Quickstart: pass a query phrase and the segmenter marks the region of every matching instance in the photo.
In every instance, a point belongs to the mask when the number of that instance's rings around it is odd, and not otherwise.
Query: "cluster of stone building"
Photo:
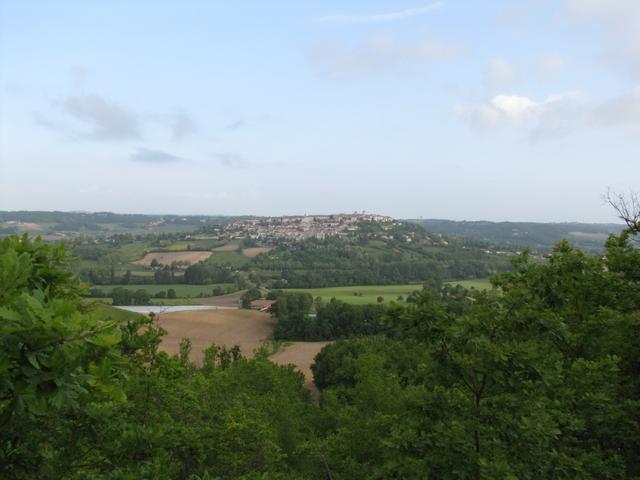
[[[387,216],[362,212],[363,213],[324,215],[313,215],[270,217],[238,220],[225,226],[223,230],[223,235],[232,238],[250,238],[258,240],[282,239],[289,240],[303,240],[311,238],[323,239],[334,236],[345,236],[357,231],[361,222],[375,222],[382,223],[385,229],[390,228],[399,222]]]

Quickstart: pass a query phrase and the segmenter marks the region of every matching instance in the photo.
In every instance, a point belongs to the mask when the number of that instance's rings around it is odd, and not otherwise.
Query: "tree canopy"
[[[178,355],[170,356],[158,350],[164,334],[154,317],[105,315],[81,297],[82,285],[70,274],[65,247],[13,236],[0,241],[0,478],[121,479],[427,479],[601,479],[640,478],[640,253],[634,243],[635,230],[629,229],[607,240],[605,256],[590,256],[562,241],[543,262],[525,253],[515,258],[512,271],[493,276],[494,289],[483,292],[436,286],[408,296],[406,303],[352,307],[337,301],[322,303],[303,293],[275,295],[276,332],[298,339],[334,338],[318,355],[312,368],[320,396],[316,403],[294,366],[277,366],[268,360],[273,348],[263,345],[250,360],[237,349],[213,345],[204,351],[202,364],[191,363],[191,341],[184,339]]]

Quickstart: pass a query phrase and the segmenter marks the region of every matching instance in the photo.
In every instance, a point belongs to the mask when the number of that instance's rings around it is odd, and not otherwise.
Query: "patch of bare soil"
[[[241,298],[246,290],[242,290],[230,294],[211,297],[200,298],[192,299],[196,302],[203,305],[209,305],[223,307],[228,307],[239,308],[241,303]]]
[[[180,312],[160,314],[158,321],[161,327],[167,330],[167,335],[163,338],[160,349],[170,354],[178,354],[180,342],[184,338],[189,338],[192,343],[191,359],[197,363],[201,363],[203,358],[203,351],[213,343],[217,345],[231,347],[238,344],[244,356],[251,357],[260,344],[271,335],[275,321],[270,315],[252,310],[230,309],[216,309],[210,310]]]
[[[304,374],[306,381],[305,386],[315,392],[316,388],[313,382],[313,375],[310,367],[313,362],[315,357],[323,347],[332,342],[326,341],[319,342],[292,342],[281,350],[270,357],[270,360],[277,364],[282,365],[294,364],[298,370]]]
[[[174,262],[181,262],[188,263],[189,265],[197,263],[206,259],[213,254],[208,251],[185,251],[183,252],[152,252],[145,255],[142,259],[132,262],[137,265],[150,266],[154,259],[159,263],[165,265],[170,265]]]
[[[245,248],[241,251],[244,256],[252,258],[260,254],[265,253],[266,253],[272,250],[272,247],[252,247],[248,248]]]
[[[236,244],[229,243],[212,249],[213,252],[222,252],[237,251],[240,247]]]
[[[20,230],[27,231],[39,231],[44,230],[42,226],[36,223],[35,223],[23,222],[25,223],[20,223],[17,225]]]

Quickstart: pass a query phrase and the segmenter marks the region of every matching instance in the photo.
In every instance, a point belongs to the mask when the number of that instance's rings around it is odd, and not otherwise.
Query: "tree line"
[[[278,340],[286,340],[309,341],[332,340],[360,335],[370,335],[378,333],[384,328],[381,321],[385,308],[378,304],[354,305],[334,299],[325,303],[320,297],[314,300],[310,294],[301,292],[273,292],[271,297],[277,299],[272,306],[273,315],[277,318],[277,323],[274,329],[274,338]]]
[[[273,348],[262,346],[253,359],[244,358],[236,348],[209,347],[198,365],[191,362],[190,341],[183,340],[179,354],[171,356],[158,350],[164,333],[154,317],[136,316],[117,321],[82,299],[82,286],[70,272],[64,247],[12,236],[0,242],[0,478],[120,479],[124,478],[233,479],[369,479],[374,478],[521,479],[632,479],[640,477],[640,253],[635,243],[640,227],[633,225],[608,240],[604,256],[590,256],[562,241],[543,262],[524,254],[514,259],[513,270],[493,277],[495,289],[485,292],[449,288],[425,290],[414,295],[404,304],[393,304],[369,317],[340,303],[316,304],[310,296],[298,295],[276,302],[276,315],[296,319],[294,334],[341,338],[322,349],[312,367],[321,398],[316,404],[304,386],[304,378],[291,367],[277,366],[267,359]]]

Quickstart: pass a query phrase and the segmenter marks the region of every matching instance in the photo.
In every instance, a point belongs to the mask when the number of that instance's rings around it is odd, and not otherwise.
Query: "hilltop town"
[[[257,240],[265,241],[278,239],[291,240],[303,240],[311,238],[323,239],[335,236],[345,236],[357,231],[363,222],[376,222],[382,224],[383,230],[388,230],[400,224],[400,222],[388,216],[360,212],[349,214],[319,215],[287,216],[259,218],[238,220],[222,227],[222,236],[229,238],[244,238],[248,237]]]

